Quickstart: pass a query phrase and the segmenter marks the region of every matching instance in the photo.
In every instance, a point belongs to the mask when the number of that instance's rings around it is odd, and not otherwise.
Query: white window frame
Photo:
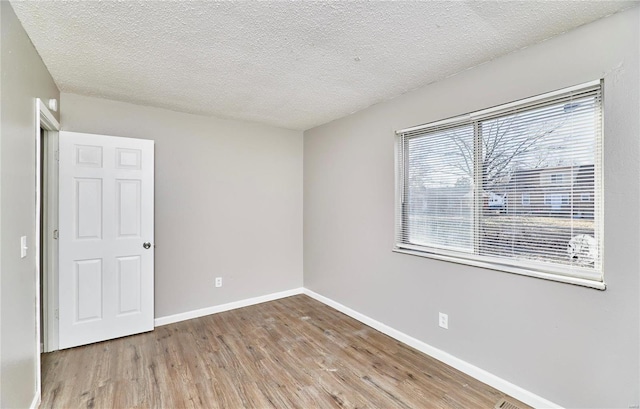
[[[443,120],[396,131],[396,207],[396,236],[394,252],[430,258],[522,275],[578,285],[602,290],[606,289],[603,270],[603,224],[602,157],[596,157],[594,180],[594,205],[594,230],[599,250],[599,266],[589,273],[578,271],[570,266],[555,265],[541,270],[540,265],[522,260],[514,260],[504,263],[491,257],[475,254],[469,254],[440,248],[436,249],[403,242],[402,232],[405,216],[403,208],[408,161],[405,157],[404,135],[410,134],[455,124],[465,124],[476,123],[485,118],[492,117],[502,112],[506,114],[516,108],[529,106],[551,100],[556,97],[599,87],[600,95],[604,94],[603,79],[586,83],[479,111]],[[601,147],[595,151],[601,156],[604,124],[604,103],[601,101],[600,132],[595,142]],[[481,195],[476,193],[476,203]],[[477,202],[476,211],[481,207]],[[475,152],[476,160],[480,154]]]

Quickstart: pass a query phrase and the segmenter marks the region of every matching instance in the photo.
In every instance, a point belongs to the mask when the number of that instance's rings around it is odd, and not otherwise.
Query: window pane
[[[440,248],[449,248],[469,252],[473,252],[473,174],[474,128],[470,125],[433,132],[408,139],[406,150],[408,160],[407,179],[405,197],[405,240],[412,244]]]
[[[588,97],[480,122],[482,145],[483,205],[481,216],[479,243],[479,254],[593,268],[596,249],[594,226],[594,174],[596,133],[599,129],[597,97]],[[580,243],[580,249],[576,250],[576,243]]]

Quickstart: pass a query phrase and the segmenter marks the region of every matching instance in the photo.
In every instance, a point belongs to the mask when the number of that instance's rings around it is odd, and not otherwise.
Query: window
[[[552,174],[550,178],[551,180],[551,184],[562,184],[563,182],[563,175],[561,174]]]
[[[450,119],[397,131],[397,164],[396,251],[419,255],[604,289],[602,270],[602,201],[601,166],[602,144],[602,101],[601,82],[597,81]]]
[[[569,205],[569,194],[549,193],[551,194],[545,194],[544,199],[544,205],[550,207],[554,209],[558,210],[565,206]]]

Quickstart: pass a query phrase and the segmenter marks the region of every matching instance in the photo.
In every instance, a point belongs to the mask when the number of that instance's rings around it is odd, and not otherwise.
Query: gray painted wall
[[[494,374],[551,401],[567,407],[628,407],[639,403],[640,286],[639,273],[639,120],[639,13],[637,8],[596,22],[341,119],[304,132],[304,285],[312,290]],[[394,131],[600,78],[605,77],[605,278],[608,288],[603,291],[391,252],[394,242]],[[440,329],[437,324],[438,311],[449,313],[449,330]]]
[[[35,166],[36,160],[35,125],[35,98],[59,98],[59,92],[47,70],[23,29],[8,1],[1,1],[0,5],[1,15],[0,63],[1,79],[1,106],[0,211],[2,218],[0,251],[2,255],[0,263],[1,273],[0,320],[1,324],[0,341],[0,369],[1,382],[0,408],[22,408],[30,406],[35,394],[36,347],[36,292],[35,221]],[[19,238],[24,235],[28,237],[29,254],[24,260],[19,257]]]
[[[161,317],[296,288],[302,287],[302,191],[303,143],[302,132],[244,122],[193,115],[95,98],[63,93],[61,97],[61,124],[62,130],[155,140],[155,316]],[[217,275],[223,277],[223,288],[214,288],[214,279]]]
[[[1,182],[2,178],[2,148],[1,150],[2,142],[2,107],[1,99],[2,93],[2,55],[1,36],[3,24],[2,25],[3,15],[3,8],[0,4],[0,404],[2,404],[2,319],[1,321],[2,313],[2,255],[2,245],[1,247],[2,239],[2,214],[1,210],[2,196]]]

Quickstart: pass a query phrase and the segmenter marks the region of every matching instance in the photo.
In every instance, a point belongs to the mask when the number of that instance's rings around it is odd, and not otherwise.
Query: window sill
[[[448,256],[400,248],[392,248],[393,252],[451,262],[459,264],[466,265],[527,276],[553,281],[571,284],[601,290],[605,290],[607,285],[603,282],[585,279],[542,272],[534,270],[503,265],[474,260],[471,260]]]

